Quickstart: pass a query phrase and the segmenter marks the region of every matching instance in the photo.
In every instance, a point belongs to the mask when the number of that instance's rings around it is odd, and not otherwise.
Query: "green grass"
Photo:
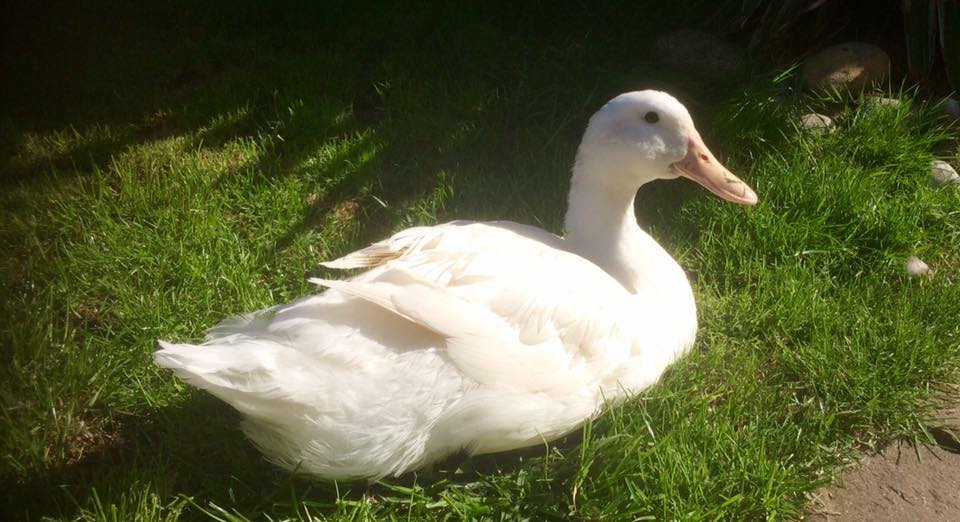
[[[793,124],[799,114],[823,103],[790,90],[791,79],[753,76],[716,88],[661,69],[648,58],[658,32],[688,24],[690,13],[709,13],[709,2],[651,15],[630,2],[559,10],[552,6],[408,8],[339,4],[263,7],[260,2],[142,7],[104,1],[84,11],[28,11],[11,30],[8,70],[16,74],[0,129],[3,177],[0,193],[0,342],[4,363],[0,369],[0,498],[5,519],[163,520],[170,519],[547,519],[781,519],[800,515],[809,492],[828,482],[857,451],[900,438],[922,440],[926,416],[959,374],[960,191],[926,187],[927,166],[938,146],[959,136],[920,107],[859,111],[848,103],[834,134],[801,133]],[[243,438],[230,408],[185,386],[150,363],[154,339],[195,340],[224,316],[276,304],[314,291],[306,278],[323,273],[317,264],[407,226],[461,219],[512,219],[560,231],[571,159],[587,118],[604,100],[620,92],[643,87],[666,88],[686,101],[712,149],[757,190],[762,202],[753,210],[729,205],[686,182],[656,183],[640,192],[640,221],[684,264],[695,284],[702,322],[697,347],[649,392],[549,447],[463,460],[375,485],[318,483],[274,470]],[[937,270],[932,279],[907,279],[901,265],[915,253]]]

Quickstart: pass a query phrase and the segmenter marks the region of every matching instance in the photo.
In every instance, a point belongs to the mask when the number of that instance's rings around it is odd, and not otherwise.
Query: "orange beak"
[[[720,164],[704,143],[698,132],[694,129],[690,135],[688,143],[688,153],[683,159],[670,165],[671,171],[676,174],[695,181],[716,195],[730,202],[747,205],[755,205],[758,200],[756,193],[745,183]]]

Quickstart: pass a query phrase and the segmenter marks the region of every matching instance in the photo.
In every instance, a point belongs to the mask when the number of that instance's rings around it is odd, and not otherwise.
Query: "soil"
[[[842,477],[840,484],[825,488],[818,493],[806,520],[835,522],[868,520],[874,522],[917,520],[936,522],[960,522],[960,448],[957,444],[957,435],[960,431],[960,405],[944,412],[943,419],[945,428],[934,434],[941,446],[923,446],[916,448],[910,443],[902,443],[886,449],[880,454],[867,456]]]

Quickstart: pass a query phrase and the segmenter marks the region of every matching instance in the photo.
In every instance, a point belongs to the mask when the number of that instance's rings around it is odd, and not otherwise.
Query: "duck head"
[[[693,180],[721,198],[738,204],[751,205],[757,203],[757,196],[751,188],[722,165],[704,143],[685,107],[673,97],[661,91],[646,90],[626,93],[615,97],[592,116],[577,154],[574,181],[587,181],[576,177],[590,177],[589,183],[620,192],[635,192],[644,183],[657,179],[669,179],[684,177]]]

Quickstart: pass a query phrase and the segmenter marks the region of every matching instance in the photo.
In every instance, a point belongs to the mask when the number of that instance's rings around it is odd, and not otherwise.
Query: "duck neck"
[[[673,282],[677,271],[685,279],[678,265],[651,237],[641,230],[637,223],[634,208],[635,195],[641,184],[634,186],[612,186],[603,180],[618,180],[637,179],[627,173],[599,172],[595,169],[584,168],[583,162],[578,161],[573,174],[565,223],[565,239],[571,251],[593,262],[617,280],[630,292],[656,291]]]

